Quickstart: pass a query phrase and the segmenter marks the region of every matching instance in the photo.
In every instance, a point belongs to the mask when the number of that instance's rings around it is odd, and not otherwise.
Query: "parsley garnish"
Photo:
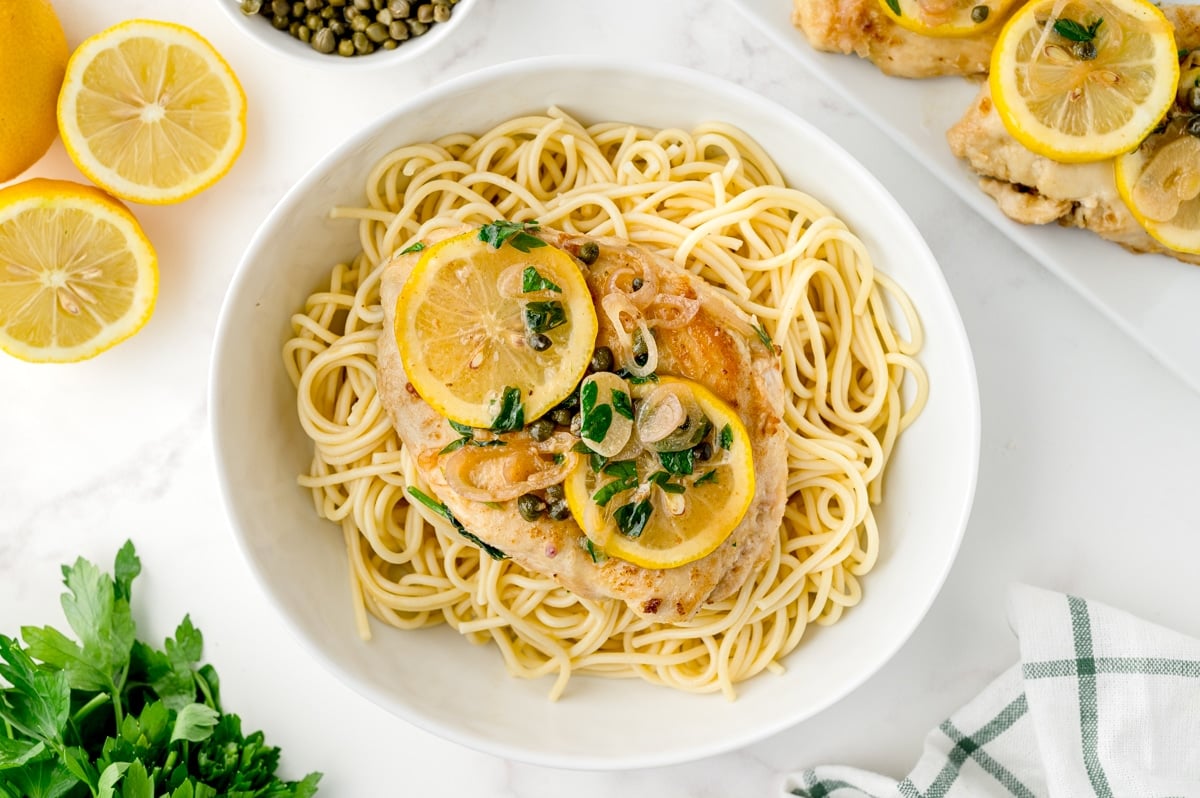
[[[524,293],[530,293],[544,290],[561,293],[562,289],[557,285],[544,277],[532,266],[528,266],[523,270],[522,279],[522,288]]]
[[[449,522],[454,529],[465,539],[474,544],[496,560],[502,560],[507,559],[507,554],[483,541],[466,529],[451,512],[448,507],[416,488],[410,486],[406,489],[410,496]]]
[[[423,251],[427,246],[422,242],[418,241],[400,252],[401,255],[419,252]]]
[[[902,16],[901,9],[899,4],[899,0],[886,0],[888,6],[893,12],[897,16]]]
[[[633,385],[639,385],[651,382],[658,382],[658,376],[652,373],[645,376],[638,376],[631,374],[628,370],[621,368],[615,374]]]
[[[692,475],[694,468],[694,449],[689,449],[677,452],[659,452],[659,459],[666,471],[675,475]]]
[[[775,351],[773,341],[761,324],[756,323],[753,327],[755,332],[760,340],[766,348],[773,352]]]
[[[730,424],[726,424],[719,432],[719,444],[722,449],[727,450],[731,449],[733,441],[733,432]]]
[[[693,482],[693,487],[712,482],[716,482],[718,474],[717,469],[711,469]]]
[[[653,508],[648,498],[637,502],[623,505],[615,510],[613,515],[620,533],[632,539],[640,537],[650,517]]]
[[[460,438],[453,441],[440,450],[438,454],[445,454],[453,452],[465,445],[470,445],[481,447],[505,446],[507,442],[497,439],[480,441],[474,438],[474,429],[469,426],[447,419],[450,426],[459,434]]]
[[[608,559],[608,555],[601,549],[598,549],[592,541],[584,535],[581,539],[580,544],[589,555],[593,563],[598,564]]]
[[[526,327],[530,332],[543,333],[560,326],[566,323],[566,316],[563,304],[558,301],[533,301],[525,304],[523,311],[524,322]]]
[[[494,248],[499,249],[506,243],[519,251],[527,253],[532,249],[548,246],[545,241],[529,234],[538,230],[539,226],[536,221],[526,222],[513,222],[502,220],[497,220],[481,227],[478,236],[479,240],[486,242]]]
[[[1068,19],[1057,19],[1053,26],[1054,31],[1064,38],[1074,42],[1088,42],[1093,41],[1104,19],[1100,18],[1086,27],[1075,21]]]
[[[489,429],[495,432],[512,432],[524,428],[524,410],[520,390],[513,386],[505,386],[500,402],[500,408]]]
[[[601,468],[605,475],[615,477],[612,481],[606,484],[591,497],[598,505],[605,506],[618,493],[635,488],[638,483],[636,462],[632,460],[609,463]]]
[[[666,471],[661,470],[652,474],[647,480],[648,483],[658,485],[665,493],[680,494],[685,493],[685,486],[677,483],[669,482],[671,474]]]
[[[82,557],[62,570],[67,591],[60,602],[76,640],[54,627],[22,627],[23,647],[18,640],[0,634],[0,685],[0,748],[0,796],[171,796],[175,798],[214,798],[222,794],[251,798],[308,798],[316,793],[321,773],[311,773],[299,782],[283,782],[276,774],[280,750],[265,743],[263,732],[243,733],[240,718],[221,709],[219,679],[213,665],[200,665],[204,638],[187,615],[160,649],[138,639],[130,606],[132,583],[142,568],[131,541],[118,551],[112,577]]]
[[[588,381],[583,386],[580,392],[581,408],[582,414],[580,434],[582,438],[596,442],[603,441],[607,435],[613,419],[613,408],[610,404],[597,405],[598,393],[598,387],[596,381]]]
[[[630,397],[628,393],[613,388],[611,392],[612,398],[612,405],[615,411],[622,416],[630,420],[634,420],[634,415]]]

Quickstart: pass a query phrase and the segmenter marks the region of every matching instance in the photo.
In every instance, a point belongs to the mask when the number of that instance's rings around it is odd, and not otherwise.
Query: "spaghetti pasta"
[[[901,288],[874,268],[870,255],[845,224],[809,195],[787,186],[770,158],[745,133],[714,122],[689,131],[606,123],[584,126],[557,107],[546,113],[509,120],[479,136],[460,134],[396,149],[375,166],[367,180],[363,207],[334,209],[334,217],[359,221],[361,253],[338,266],[292,319],[293,335],[284,345],[284,361],[297,392],[298,416],[315,449],[312,464],[299,483],[311,490],[317,514],[341,525],[352,574],[352,593],[362,637],[370,637],[368,613],[403,630],[446,623],[476,643],[495,643],[511,673],[526,679],[554,675],[551,697],[561,696],[572,674],[635,677],[683,690],[735,694],[734,685],[765,670],[779,670],[810,624],[833,624],[862,597],[860,579],[876,564],[880,537],[871,506],[880,499],[884,469],[900,434],[926,403],[927,379],[916,357],[923,340],[917,313]],[[588,601],[510,561],[493,561],[424,506],[407,504],[405,487],[426,485],[390,423],[377,394],[375,344],[384,318],[378,293],[382,266],[391,255],[440,227],[502,219],[538,222],[570,233],[620,237],[650,249],[717,286],[757,320],[779,349],[787,398],[788,503],[774,550],[763,570],[727,600],[705,606],[687,623],[663,626],[636,616],[622,601]]]

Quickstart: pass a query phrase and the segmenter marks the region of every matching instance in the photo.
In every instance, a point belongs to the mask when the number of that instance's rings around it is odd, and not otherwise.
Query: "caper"
[[[645,365],[649,357],[647,345],[642,335],[635,333],[632,348],[635,363],[639,366]]]
[[[263,5],[262,0],[242,0],[241,5],[242,12],[247,15],[253,15],[259,13],[261,10]]]
[[[1193,136],[1200,137],[1200,114],[1189,116],[1184,128],[1186,133]]]
[[[325,6],[325,0],[305,0],[305,5],[308,11],[318,11]]]
[[[316,32],[311,41],[312,47],[320,53],[329,54],[335,51],[337,44],[336,39],[336,35],[331,28],[325,28]]]
[[[328,6],[336,8],[341,8],[345,6],[347,0],[328,0]]]
[[[569,428],[572,435],[579,436],[582,425],[582,415],[579,413],[575,413],[571,419]]]
[[[409,38],[410,34],[408,27],[403,20],[396,20],[391,23],[389,27],[389,34],[392,40],[403,41]]]
[[[569,426],[572,419],[572,414],[570,410],[560,408],[552,411],[549,415],[556,425]]]
[[[378,11],[383,9],[386,5],[387,0],[372,0],[372,4],[373,10]]]
[[[298,38],[299,34],[299,28],[302,27],[302,23],[299,21],[292,21],[289,26],[288,31],[291,36]]]
[[[1200,87],[1192,87],[1188,93],[1188,105],[1192,111],[1200,112]]]
[[[361,14],[351,19],[351,29],[355,32],[363,32],[372,24],[367,16]]]
[[[291,9],[291,13],[294,18],[302,19],[306,15],[307,11],[303,0],[296,0],[292,4]]]
[[[271,9],[274,16],[281,16],[286,17],[290,14],[291,6],[290,2],[287,0],[272,0]]]
[[[305,25],[301,25],[298,30],[297,37],[301,42],[308,43],[311,41],[312,33],[311,29]]]
[[[382,49],[386,50],[390,50],[394,49],[398,47],[399,43],[393,39],[389,38],[380,45]]]
[[[428,24],[434,21],[434,10],[431,4],[426,3],[417,7],[417,20],[422,23]]]
[[[387,6],[394,18],[407,18],[411,13],[411,7],[408,0],[391,0]]]
[[[705,461],[711,458],[712,454],[712,445],[706,441],[701,443],[694,448],[694,458],[699,461]]]
[[[412,36],[420,36],[425,34],[428,30],[429,26],[417,20],[409,19],[407,22],[410,32]]]
[[[541,442],[550,438],[554,432],[554,423],[546,418],[541,418],[531,424],[528,429],[530,436],[536,441]]]
[[[548,514],[550,518],[557,521],[566,520],[570,515],[570,511],[566,501],[561,500],[550,502],[548,509]]]
[[[565,490],[563,484],[557,483],[546,488],[545,493],[545,497],[548,503],[551,503],[565,499]]]
[[[347,38],[341,40],[338,45],[337,51],[339,55],[347,57],[355,55],[355,48],[352,41]]]
[[[273,27],[279,30],[287,30],[290,23],[288,17],[280,15],[276,15],[272,17],[271,23]]]
[[[384,8],[375,15],[375,21],[386,26],[391,24],[394,20],[394,19],[390,11],[386,8]]]
[[[517,503],[519,512],[523,519],[529,522],[537,520],[546,510],[546,504],[544,500],[532,493],[526,493],[518,498]]]
[[[612,350],[608,347],[604,346],[595,347],[589,366],[590,371],[595,372],[607,372],[612,371],[614,362]]]
[[[337,10],[330,6],[326,6],[320,10],[319,15],[322,19],[327,21],[332,20],[337,12]]]
[[[643,278],[635,277],[631,282],[631,289],[636,292],[642,288],[644,284]]]
[[[348,24],[355,18],[361,15],[361,12],[352,7],[348,7],[343,12],[343,17]]]
[[[528,344],[534,351],[541,352],[547,350],[552,344],[551,338],[542,333],[531,333],[527,339]]]
[[[1071,46],[1071,52],[1078,60],[1085,61],[1095,60],[1097,53],[1097,49],[1094,40],[1074,42]]]
[[[341,20],[334,19],[330,21],[327,27],[328,30],[332,31],[335,37],[342,37],[346,31],[346,24]]]
[[[371,0],[353,0],[353,4],[354,8],[361,12],[372,10],[372,5]]]
[[[439,23],[448,21],[451,16],[451,11],[450,6],[441,4],[434,5],[434,21]]]
[[[593,265],[599,256],[599,248],[597,244],[589,241],[582,244],[579,248],[577,257],[586,265]]]
[[[371,24],[365,29],[365,33],[372,42],[381,43],[389,38],[389,33],[387,27],[380,23],[376,22]]]
[[[569,410],[573,410],[579,407],[580,401],[577,393],[570,393],[556,406]]]
[[[355,51],[360,54],[367,54],[373,52],[375,46],[366,35],[366,34],[360,31],[353,34],[352,41]]]
[[[987,20],[990,13],[990,8],[986,5],[977,5],[972,8],[970,14],[972,21],[978,24],[980,24]]]
[[[313,31],[319,30],[325,26],[325,22],[318,14],[309,14],[304,20],[303,24]]]

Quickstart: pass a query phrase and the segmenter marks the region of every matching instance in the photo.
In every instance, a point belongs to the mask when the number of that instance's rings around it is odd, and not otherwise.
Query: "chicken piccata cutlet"
[[[744,516],[722,544],[702,558],[671,568],[647,568],[613,557],[598,560],[587,548],[583,532],[572,516],[556,519],[544,513],[530,521],[521,512],[519,497],[489,502],[461,488],[460,468],[464,457],[507,456],[558,442],[556,461],[581,449],[577,431],[557,427],[552,439],[537,441],[530,426],[486,438],[502,442],[502,448],[454,448],[462,430],[456,430],[417,393],[406,372],[394,332],[396,302],[421,255],[416,252],[396,256],[382,273],[381,296],[387,319],[378,345],[378,384],[380,397],[395,427],[435,495],[471,535],[504,553],[529,571],[550,576],[583,599],[617,598],[643,617],[671,624],[689,619],[703,605],[734,594],[764,564],[780,526],[786,498],[787,471],[782,417],[784,390],[777,354],[759,339],[749,319],[705,281],[624,240],[567,234],[543,227],[532,232],[542,241],[571,255],[596,303],[617,286],[636,287],[653,283],[660,303],[676,307],[694,302],[694,314],[685,325],[654,327],[653,337],[657,348],[657,375],[683,377],[701,384],[735,410],[745,427],[753,454],[754,492]],[[624,338],[606,313],[597,313],[597,346],[621,353]],[[463,230],[440,231],[426,240],[428,246]],[[503,478],[522,479],[521,473]]]
[[[1133,216],[1118,192],[1111,159],[1087,163],[1063,163],[1031,152],[1008,132],[996,109],[989,86],[985,81],[976,99],[963,116],[946,134],[952,153],[966,161],[972,170],[981,176],[980,188],[995,199],[1000,210],[1015,221],[1038,225],[1056,222],[1063,226],[1087,229],[1134,252],[1167,254],[1189,263],[1200,263],[1200,256],[1169,249],[1150,236]],[[1162,10],[1174,27],[1177,46],[1183,51],[1200,47],[1200,6],[1164,6]]]

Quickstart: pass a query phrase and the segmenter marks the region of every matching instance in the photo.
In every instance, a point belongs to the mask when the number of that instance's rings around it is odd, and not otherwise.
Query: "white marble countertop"
[[[236,30],[211,0],[54,0],[72,45],[116,21],[139,16],[171,19],[198,29],[222,51],[244,83],[250,105],[248,145],[232,173],[216,187],[181,206],[134,209],[161,256],[161,292],[155,315],[142,334],[91,362],[69,366],[33,366],[0,356],[0,629],[11,635],[22,624],[60,622],[58,565],[82,555],[108,566],[122,540],[133,538],[145,565],[134,606],[142,635],[161,640],[186,611],[206,635],[206,657],[220,670],[226,705],[284,749],[285,775],[323,770],[322,796],[489,795],[531,798],[610,796],[774,795],[788,769],[837,761],[901,776],[916,759],[924,734],[1015,660],[1017,648],[1004,619],[1005,587],[1018,580],[1102,600],[1200,637],[1200,593],[1194,576],[1200,555],[1200,522],[1186,503],[1200,477],[1200,398],[1068,288],[958,201],[944,186],[784,54],[767,45],[740,13],[719,0],[610,0],[602,4],[563,0],[481,0],[455,41],[404,70],[343,75],[305,68],[266,51]],[[957,564],[927,618],[895,658],[855,693],[811,720],[745,750],[678,767],[625,773],[555,771],[496,759],[436,738],[381,711],[322,671],[283,628],[240,556],[220,503],[208,433],[205,398],[211,341],[223,292],[259,220],[319,157],[385,109],[443,78],[501,61],[553,53],[590,53],[681,64],[733,79],[793,109],[831,135],[870,168],[910,212],[941,263],[963,316],[976,358],[983,413],[982,458],[974,510]],[[81,179],[58,143],[27,175]]]

